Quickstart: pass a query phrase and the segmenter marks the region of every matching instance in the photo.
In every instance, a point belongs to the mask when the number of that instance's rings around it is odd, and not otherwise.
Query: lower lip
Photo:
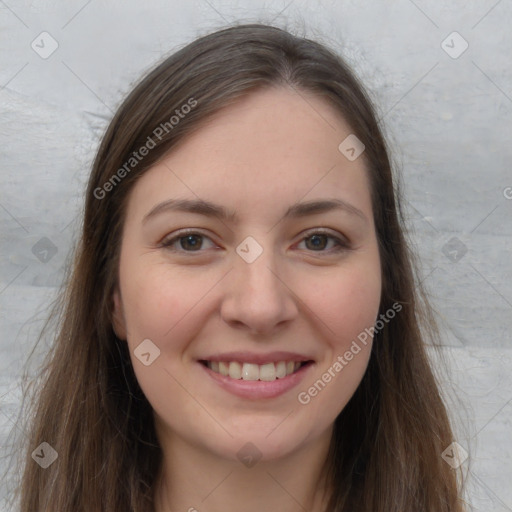
[[[315,363],[309,362],[294,373],[283,378],[272,381],[252,381],[240,379],[234,379],[215,372],[203,364],[198,362],[199,365],[207,374],[211,378],[225,390],[237,396],[248,399],[260,399],[273,398],[283,394],[290,390],[299,384]]]

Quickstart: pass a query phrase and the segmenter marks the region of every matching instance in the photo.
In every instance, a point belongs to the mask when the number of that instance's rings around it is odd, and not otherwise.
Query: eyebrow
[[[239,222],[239,217],[235,211],[226,209],[225,207],[200,199],[169,199],[158,204],[151,209],[144,217],[142,223],[146,223],[149,219],[164,212],[175,211],[180,211],[218,218],[218,219],[235,224]],[[327,212],[334,210],[341,210],[358,217],[368,222],[366,215],[359,209],[343,200],[335,198],[298,203],[290,206],[284,215],[282,219],[293,218],[299,218]]]

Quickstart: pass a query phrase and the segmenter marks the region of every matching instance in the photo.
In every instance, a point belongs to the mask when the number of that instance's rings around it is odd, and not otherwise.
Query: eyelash
[[[334,253],[338,253],[350,249],[350,244],[341,238],[335,236],[324,230],[317,230],[313,231],[307,232],[301,240],[301,242],[316,235],[323,235],[330,239],[334,240],[336,244],[335,248],[331,248],[330,250],[322,250],[316,251],[310,250],[310,252],[317,253],[325,253],[329,254]],[[180,253],[201,254],[203,250],[192,251],[173,249],[172,246],[181,239],[191,235],[195,235],[209,239],[209,237],[200,232],[191,229],[179,232],[177,235],[169,239],[165,239],[161,242],[160,247],[165,248],[170,251]]]

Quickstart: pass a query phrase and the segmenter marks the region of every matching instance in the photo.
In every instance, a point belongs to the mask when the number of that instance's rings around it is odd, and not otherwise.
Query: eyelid
[[[338,240],[339,242],[348,246],[351,244],[348,238],[342,234],[336,231],[334,231],[328,228],[312,228],[305,231],[300,234],[301,238],[301,242],[305,238],[316,234],[320,234],[325,235]]]
[[[185,228],[173,233],[172,236],[167,236],[163,238],[159,245],[159,247],[165,248],[172,251],[177,252],[193,254],[194,252],[201,253],[205,251],[195,251],[175,250],[168,248],[180,239],[189,235],[199,235],[210,240],[214,243],[211,237],[200,230],[202,229],[194,228]]]
[[[351,243],[346,237],[338,232],[334,232],[327,228],[310,228],[297,235],[301,237],[297,243],[301,243],[306,239],[314,235],[324,235],[335,241],[336,245],[335,247],[328,250],[313,251],[313,249],[307,252],[322,254],[329,254],[339,252],[343,250],[347,250],[351,248]],[[210,240],[215,243],[210,236],[205,234],[200,228],[185,228],[173,233],[171,237],[166,237],[160,242],[159,247],[168,249],[173,252],[188,254],[196,254],[198,255],[204,252],[204,250],[192,251],[170,249],[170,246],[177,242],[181,238],[185,237],[188,235],[199,235]]]

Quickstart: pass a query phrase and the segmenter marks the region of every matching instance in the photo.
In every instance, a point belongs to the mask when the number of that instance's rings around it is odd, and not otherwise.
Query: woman
[[[324,46],[267,25],[234,26],[198,39],[165,60],[136,86],[113,117],[96,156],[87,190],[83,230],[67,292],[63,298],[60,331],[42,378],[20,491],[22,512],[59,510],[159,512],[174,510],[390,511],[463,512],[457,473],[441,456],[454,439],[448,416],[425,351],[426,334],[435,335],[434,321],[415,284],[412,261],[404,238],[386,146],[368,97],[345,63]]]

